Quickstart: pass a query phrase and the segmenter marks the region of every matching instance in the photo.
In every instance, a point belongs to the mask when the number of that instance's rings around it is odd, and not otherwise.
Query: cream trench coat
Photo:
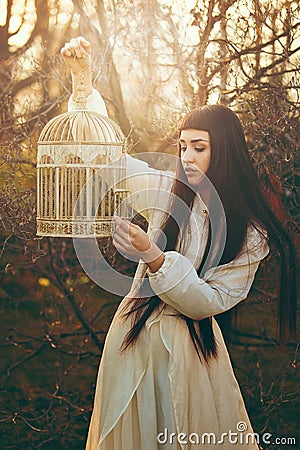
[[[114,317],[107,335],[99,369],[93,411],[85,450],[186,450],[219,448],[226,449],[258,449],[238,384],[234,375],[229,356],[220,330],[216,321],[212,320],[218,348],[218,356],[209,360],[208,364],[200,361],[196,353],[184,320],[178,316],[178,312],[197,320],[218,314],[229,309],[247,297],[260,262],[269,252],[267,241],[254,227],[249,227],[246,240],[239,255],[231,262],[207,271],[201,280],[196,271],[204,252],[208,231],[208,218],[201,197],[196,197],[190,220],[190,235],[183,252],[169,251],[161,268],[154,274],[148,273],[149,284],[162,301],[161,306],[148,319],[135,345],[124,352],[120,352],[120,347],[127,332],[130,328],[130,320],[124,320],[122,312],[138,289],[147,269],[144,263],[139,263],[131,290],[121,303]],[[164,203],[167,197],[160,193],[168,192],[172,183],[172,174],[163,174],[150,168],[144,163],[128,156],[127,165],[129,190],[137,192],[135,206],[140,210],[149,207],[144,213],[149,221],[149,234],[154,240],[162,217],[150,207]],[[107,115],[105,105],[99,93],[95,89],[88,99],[88,109]],[[70,99],[68,109],[74,109],[74,103]]]

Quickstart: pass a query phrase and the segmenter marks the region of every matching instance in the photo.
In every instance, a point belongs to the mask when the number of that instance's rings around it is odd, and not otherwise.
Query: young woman
[[[258,449],[222,335],[214,316],[231,308],[247,296],[260,263],[274,246],[281,253],[281,332],[295,329],[295,280],[293,247],[290,238],[272,212],[261,190],[257,176],[250,159],[240,121],[231,110],[218,104],[193,110],[183,118],[179,125],[179,157],[175,176],[165,176],[131,157],[127,158],[129,172],[139,174],[129,179],[130,191],[139,191],[147,207],[136,202],[149,221],[148,232],[118,217],[113,242],[118,250],[130,258],[141,258],[132,288],[119,306],[107,336],[98,376],[93,413],[85,450],[137,450],[210,448],[214,444],[226,449]],[[105,105],[99,93],[92,88],[90,64],[90,44],[80,36],[66,44],[61,53],[72,73],[73,94],[68,107],[73,108],[80,76],[84,78],[88,91],[88,107],[106,115]]]

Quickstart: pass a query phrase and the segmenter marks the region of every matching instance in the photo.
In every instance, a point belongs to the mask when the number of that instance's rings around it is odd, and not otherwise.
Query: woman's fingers
[[[116,226],[114,236],[114,242],[118,250],[120,249],[129,254],[139,256],[141,257],[143,253],[148,251],[151,247],[151,243],[147,234],[137,225],[133,224],[127,220],[116,217],[115,220]]]
[[[120,221],[116,219],[115,222],[116,223],[115,230],[115,235],[124,238],[129,238],[129,222],[127,221],[122,220]]]
[[[69,45],[71,44],[67,43],[62,47],[61,52],[62,57],[68,57],[72,56],[72,53],[70,47],[69,49]]]
[[[118,251],[120,253],[124,255],[122,256],[128,256],[132,255],[137,254],[137,252],[134,248],[129,237],[128,228],[128,226],[126,230],[125,228],[120,226],[116,226],[116,228],[115,232],[113,236],[113,243]]]
[[[115,231],[118,235],[128,239],[128,241],[134,240],[137,237],[139,237],[139,234],[147,234],[142,231],[140,227],[128,221],[123,219],[118,218],[115,220],[116,224],[116,231]]]
[[[80,36],[76,38],[72,38],[69,42],[65,44],[61,51],[62,56],[68,56],[66,57],[75,56],[78,58],[82,58],[88,56],[90,53],[91,44],[84,38]]]
[[[90,64],[91,45],[86,39],[81,36],[77,37],[78,38],[73,38],[61,48],[61,55],[69,69],[71,69],[75,74],[82,70],[87,68]]]
[[[80,36],[77,39],[79,40],[82,46],[84,46],[87,51],[91,51],[90,50],[91,45],[89,41],[87,41],[84,37]]]
[[[72,50],[72,51],[77,58],[81,58],[87,55],[84,47],[80,38],[72,38],[70,42],[70,47]]]
[[[136,262],[141,259],[150,266],[150,264],[156,261],[160,261],[159,268],[163,261],[163,253],[157,245],[152,243],[151,242],[148,235],[138,226],[127,221],[121,219],[116,221],[116,228],[113,237],[113,243],[120,254]],[[153,268],[157,270],[155,265]]]
[[[64,57],[70,57],[72,54],[69,48],[69,44],[65,44],[63,48],[62,46],[61,53],[61,55]]]
[[[134,250],[133,246],[132,245],[130,237],[129,230],[130,225],[128,221],[127,221],[122,220],[122,222],[116,220],[116,224],[115,231],[113,237],[114,244],[115,244],[117,248],[122,248],[124,252],[125,250],[130,251]]]

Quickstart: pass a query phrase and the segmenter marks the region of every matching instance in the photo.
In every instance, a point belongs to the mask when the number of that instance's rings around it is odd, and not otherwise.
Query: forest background
[[[177,0],[112,0],[102,1],[50,0],[0,0],[0,321],[0,449],[83,450],[93,399],[97,369],[109,323],[120,299],[94,284],[83,271],[77,259],[70,239],[36,237],[36,153],[39,133],[49,119],[66,110],[66,103],[71,91],[70,77],[59,55],[60,48],[72,37],[82,35],[92,42],[93,84],[101,91],[112,117],[130,137],[133,153],[146,151],[176,153],[176,122],[181,115],[193,106],[219,102],[229,106],[237,112],[244,125],[253,161],[264,182],[266,170],[272,183],[266,184],[277,214],[283,214],[276,200],[281,199],[288,212],[284,220],[296,237],[299,230],[299,189],[300,27],[298,2],[290,0]],[[296,448],[289,437],[299,439],[296,447],[300,448],[299,425],[298,344],[295,340],[280,346],[276,332],[276,304],[279,254],[273,253],[267,262],[261,266],[249,298],[239,306],[233,329],[227,339],[232,360],[255,431],[261,435],[267,432],[281,439],[281,444],[261,444],[261,448]],[[100,243],[102,249],[119,270],[132,275],[135,267],[116,255],[108,238]]]

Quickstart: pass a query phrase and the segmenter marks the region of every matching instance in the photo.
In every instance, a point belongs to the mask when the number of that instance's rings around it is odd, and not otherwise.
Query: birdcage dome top
[[[115,146],[117,145],[124,146],[125,138],[119,126],[111,119],[96,112],[82,109],[84,110],[77,110],[61,114],[50,120],[45,126],[40,134],[38,143],[41,145],[46,144],[67,144],[86,143],[102,145],[107,145],[111,144]]]

